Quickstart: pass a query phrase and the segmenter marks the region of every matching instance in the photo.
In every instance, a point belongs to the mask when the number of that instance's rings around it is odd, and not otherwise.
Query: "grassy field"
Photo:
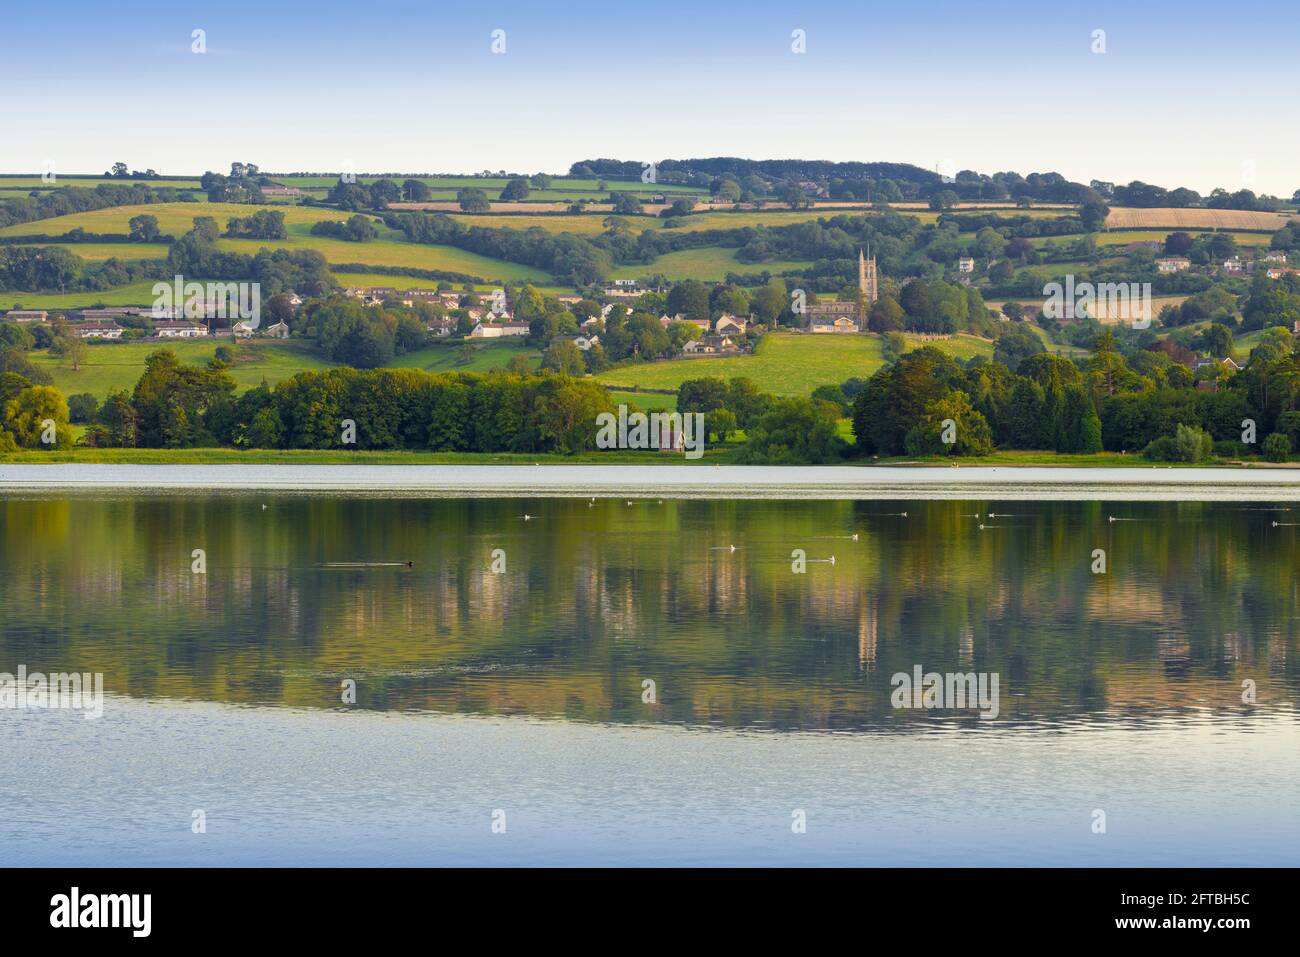
[[[101,399],[113,390],[133,388],[143,371],[146,356],[160,348],[170,348],[186,363],[204,362],[211,358],[218,344],[232,345],[230,340],[178,341],[164,343],[148,341],[93,344],[86,351],[86,359],[75,372],[65,360],[40,349],[30,354],[33,364],[50,373],[54,385],[65,395],[88,393]],[[303,370],[327,368],[331,365],[303,344],[291,342],[255,342],[235,344],[236,360],[230,371],[241,391],[265,382],[272,385]]]
[[[571,455],[552,453],[506,453],[310,450],[243,450],[223,448],[197,449],[84,449],[0,453],[0,463],[27,464],[69,463],[132,464],[188,464],[393,465],[482,464],[528,466],[539,464],[563,465],[582,464],[638,465],[712,465],[730,463],[741,443],[732,441],[720,447],[712,443],[707,445],[701,458],[688,460],[683,454],[668,454],[656,451],[626,450],[593,451]]]
[[[17,224],[0,229],[0,236],[36,234],[57,235],[78,227],[94,233],[128,233],[128,221],[136,215],[147,214],[155,216],[163,233],[179,235],[189,230],[195,217],[214,216],[223,232],[230,217],[246,217],[261,209],[270,209],[285,212],[286,223],[307,225],[326,220],[344,221],[348,214],[333,210],[296,206],[271,205],[259,206],[203,202],[199,203],[164,203],[135,206],[113,207]]]
[[[1171,229],[1163,233],[1157,230],[1115,230],[1096,234],[1096,241],[1098,246],[1124,245],[1135,242],[1163,242],[1167,234],[1176,230]],[[1230,234],[1240,246],[1267,246],[1271,239],[1271,234],[1254,232],[1231,232]],[[1203,230],[1180,230],[1189,232],[1194,236],[1200,235],[1208,231]]]
[[[731,378],[741,376],[750,378],[759,390],[776,394],[806,396],[817,386],[827,384],[838,385],[852,377],[868,377],[883,365],[880,337],[873,335],[820,335],[782,333],[765,336],[753,355],[727,357],[667,360],[620,367],[602,373],[595,378],[613,387],[635,387],[655,389],[676,389],[684,380],[708,377]],[[912,347],[928,344],[963,359],[979,354],[992,355],[992,343],[969,336],[925,343],[909,338]]]
[[[8,176],[0,176],[0,190],[27,190],[36,189],[45,190],[71,186],[81,188],[93,188],[101,184],[120,185],[142,184],[153,188],[200,189],[199,177],[187,178],[148,180],[125,180],[97,175],[64,175],[56,171],[55,180],[50,183],[43,182],[40,175]]]
[[[60,293],[8,291],[0,292],[0,309],[22,308],[65,309],[93,306],[149,305],[156,299],[152,292],[155,280],[147,280],[99,291]]]
[[[382,238],[363,243],[302,234],[291,231],[287,239],[274,241],[246,239],[220,239],[217,244],[220,249],[254,255],[262,248],[299,250],[308,249],[320,252],[330,263],[363,263],[367,265],[453,272],[498,281],[527,281],[542,284],[553,283],[550,274],[532,267],[491,258],[450,246],[411,243]],[[381,285],[398,285],[397,276]]]
[[[233,344],[230,339],[159,342],[155,340],[93,344],[88,347],[85,360],[76,372],[66,360],[39,349],[31,354],[33,364],[51,374],[55,386],[66,395],[88,393],[102,399],[112,390],[132,389],[144,370],[145,357],[161,348],[170,348],[186,363],[206,362],[220,343],[234,349],[236,358],[230,371],[240,391],[265,383],[273,385],[303,370],[332,368],[335,364],[323,358],[307,342],[266,340]],[[459,343],[441,344],[397,357],[390,367],[421,369],[428,372],[487,371],[504,368],[515,355],[526,355],[534,369],[540,363],[540,353],[515,340],[475,346],[472,360],[461,362]]]
[[[610,274],[610,278],[637,278],[660,273],[672,279],[690,279],[722,281],[728,272],[746,274],[767,271],[773,274],[806,268],[811,263],[796,261],[779,261],[751,264],[738,261],[735,257],[736,249],[718,247],[707,247],[663,254],[651,264],[619,267]]]
[[[133,260],[166,259],[170,248],[166,243],[41,243],[40,248],[54,247],[63,249],[87,261],[99,262],[114,258],[124,262]],[[18,248],[36,248],[27,246]]]
[[[461,342],[442,344],[403,355],[395,359],[390,365],[395,368],[414,368],[433,373],[448,372],[485,372],[505,368],[514,357],[521,355],[529,359],[531,367],[536,369],[542,357],[539,351],[526,345],[517,339],[474,345],[474,356],[467,363],[460,360]]]

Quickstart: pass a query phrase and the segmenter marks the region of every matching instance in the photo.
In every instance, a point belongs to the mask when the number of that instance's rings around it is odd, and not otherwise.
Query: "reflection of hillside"
[[[890,727],[935,718],[890,709],[889,676],[919,663],[929,670],[994,670],[1003,676],[1003,714],[1025,720],[1084,712],[1233,706],[1242,676],[1258,681],[1261,702],[1292,699],[1298,683],[1289,652],[1300,605],[1290,571],[1289,539],[1266,535],[1259,516],[1187,504],[1124,506],[1144,521],[1113,526],[1093,503],[1018,503],[1006,527],[980,532],[969,515],[984,503],[908,503],[905,521],[896,502],[662,502],[365,500],[256,497],[7,500],[0,510],[0,665],[104,671],[110,691],[333,708],[342,678],[357,678],[361,707],[556,715],[592,720],[673,720],[740,726],[829,728]],[[1092,576],[1088,556],[1096,543],[1107,547],[1111,572]],[[804,575],[790,570],[793,547],[837,563],[810,563]],[[328,561],[395,561],[401,568],[328,569]],[[655,679],[661,700],[653,709],[640,703],[640,680]],[[191,574],[189,553],[198,546],[207,552],[208,574]],[[490,571],[494,547],[508,556],[505,575]]]

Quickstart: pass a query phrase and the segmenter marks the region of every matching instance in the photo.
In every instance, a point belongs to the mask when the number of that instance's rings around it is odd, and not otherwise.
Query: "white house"
[[[1190,258],[1182,257],[1164,257],[1156,260],[1156,265],[1158,272],[1166,274],[1184,271],[1190,268],[1191,264]]]
[[[859,327],[856,321],[846,316],[834,318],[828,317],[816,317],[810,322],[809,331],[816,334],[836,334],[855,333],[859,331]]]
[[[83,323],[74,327],[79,337],[85,339],[93,338],[98,339],[121,339],[124,329],[114,323],[106,323],[92,322],[90,323]]]
[[[182,320],[166,320],[155,323],[155,338],[192,338],[205,337],[209,334],[207,327],[201,324]]]
[[[969,274],[974,272],[975,264],[975,260],[971,257],[963,256],[958,259],[958,272],[964,274]]]

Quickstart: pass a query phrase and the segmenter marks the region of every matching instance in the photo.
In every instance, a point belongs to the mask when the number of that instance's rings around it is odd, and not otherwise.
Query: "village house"
[[[684,356],[692,356],[726,354],[735,354],[742,350],[727,336],[716,336],[710,335],[685,343],[682,350]]]
[[[1222,268],[1227,272],[1231,274],[1243,274],[1246,270],[1246,264],[1238,257],[1234,256],[1223,261]]]
[[[1159,273],[1166,274],[1189,270],[1191,263],[1190,259],[1182,257],[1164,257],[1156,260],[1156,266]]]
[[[832,318],[828,316],[817,316],[812,319],[809,325],[809,332],[816,334],[836,334],[855,333],[860,331],[856,321],[846,316]]]
[[[565,336],[557,337],[557,339],[572,342],[582,351],[587,352],[595,345],[599,343],[599,337],[595,335],[587,336],[578,335],[580,336]]]
[[[85,339],[120,339],[123,333],[123,328],[111,322],[91,322],[89,323],[81,323],[74,327],[79,337]]]
[[[682,322],[700,329],[703,334],[708,335],[712,330],[712,323],[707,319],[688,319],[679,313],[667,322],[663,322],[666,317],[660,317],[660,322],[665,328],[672,322]]]
[[[1287,263],[1287,253],[1280,251],[1268,251],[1262,258],[1264,262],[1273,263]]]
[[[724,314],[717,321],[713,329],[717,334],[738,335],[744,334],[747,327],[747,320],[739,318],[730,314]]]
[[[198,323],[182,320],[166,320],[155,323],[155,338],[195,338],[208,336],[209,332],[206,326]]]
[[[260,187],[264,197],[268,199],[296,199],[301,197],[303,193],[300,189],[292,187],[287,187],[273,184]]]
[[[1268,269],[1266,272],[1267,277],[1273,281],[1289,274],[1294,274],[1298,271],[1291,267],[1274,267]]]
[[[1230,357],[1226,357],[1221,360],[1212,358],[1199,358],[1194,361],[1192,365],[1192,371],[1195,372],[1207,367],[1219,365],[1228,370],[1234,372],[1240,371],[1242,367]]]
[[[48,312],[43,310],[9,310],[3,317],[8,321],[21,323],[30,322],[44,322],[48,320]]]
[[[529,324],[524,322],[505,322],[501,323],[479,322],[470,333],[469,338],[477,339],[506,337],[511,336],[526,336],[529,332]]]
[[[265,330],[266,336],[279,339],[288,339],[290,335],[290,328],[283,320],[269,326]]]
[[[246,339],[251,338],[254,334],[254,328],[248,321],[242,321],[234,324],[231,329],[231,333],[235,338],[242,339]]]
[[[601,318],[594,316],[592,316],[583,321],[580,325],[580,329],[585,330],[589,330],[598,329],[601,324]]]
[[[426,322],[426,328],[430,335],[440,338],[444,338],[451,335],[455,331],[456,325],[456,320],[451,318],[442,318],[438,319],[432,319]]]
[[[565,305],[574,305],[583,300],[584,296],[573,294],[565,294],[556,297],[557,301]]]
[[[975,264],[975,260],[971,257],[963,256],[958,259],[958,272],[964,274],[970,274],[974,272]]]

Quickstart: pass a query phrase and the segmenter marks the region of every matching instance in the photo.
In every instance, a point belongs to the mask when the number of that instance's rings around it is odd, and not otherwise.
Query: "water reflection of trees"
[[[718,501],[547,501],[264,496],[9,498],[0,508],[0,667],[103,670],[108,688],[135,694],[326,707],[338,705],[339,681],[356,677],[361,707],[555,715],[602,721],[664,720],[782,728],[906,727],[954,718],[894,711],[889,706],[889,675],[921,663],[927,671],[998,671],[1005,721],[1240,707],[1240,681],[1257,681],[1261,708],[1293,699],[1297,595],[1291,563],[1296,531],[1270,522],[1280,514],[1217,503],[773,502],[720,493]],[[412,568],[321,569],[322,562],[414,561]],[[811,562],[803,575],[791,573],[791,549],[836,564]],[[207,575],[190,570],[192,548],[207,551]],[[508,572],[490,573],[491,550],[505,549]],[[641,680],[656,681],[658,704],[641,702]],[[1095,548],[1106,549],[1108,573],[1090,571]]]

